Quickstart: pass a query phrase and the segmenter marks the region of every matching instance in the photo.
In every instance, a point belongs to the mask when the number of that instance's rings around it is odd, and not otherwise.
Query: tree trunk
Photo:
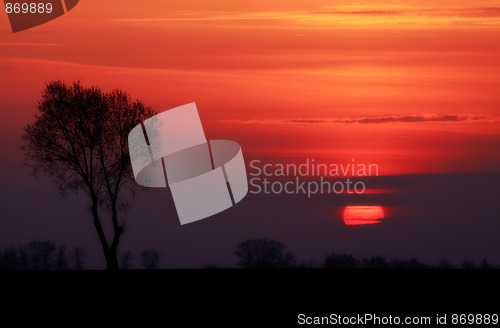
[[[100,221],[98,211],[97,198],[94,196],[92,196],[92,204],[91,208],[92,214],[94,218],[94,225],[97,231],[101,244],[104,254],[108,270],[118,270],[118,263],[116,257],[116,253],[114,257],[115,258],[114,262],[111,256],[109,247],[103,230]]]
[[[113,240],[112,242],[109,250],[110,262],[112,264],[112,268],[110,268],[108,264],[108,269],[113,270],[117,270],[119,269],[117,252],[118,246],[122,232],[123,232],[123,227],[119,226],[117,218],[117,211],[116,207],[115,200],[113,200],[112,207],[112,218],[114,233]]]

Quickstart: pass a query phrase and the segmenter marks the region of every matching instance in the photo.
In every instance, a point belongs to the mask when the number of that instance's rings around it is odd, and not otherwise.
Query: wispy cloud
[[[431,7],[400,5],[381,5],[377,6],[339,6],[327,7],[314,11],[267,11],[245,12],[193,12],[180,15],[176,14],[158,17],[136,17],[115,19],[111,22],[142,23],[149,23],[195,21],[213,22],[261,21],[280,25],[295,24],[312,27],[322,27],[344,25],[378,25],[409,24],[425,26],[429,26],[453,24],[500,24],[500,7],[481,7],[449,6]]]
[[[56,43],[39,43],[21,42],[0,42],[0,47],[14,47],[18,46],[27,47],[55,47],[62,46],[62,44]]]
[[[388,15],[419,15],[452,17],[500,17],[500,7],[481,7],[459,6],[440,6],[436,7],[428,6],[390,5],[384,6],[334,6],[326,8],[322,10],[310,12],[316,14],[347,15],[377,15],[381,16]]]
[[[279,119],[232,120],[223,120],[220,122],[246,124],[336,124],[372,124],[395,123],[415,123],[438,122],[452,123],[467,122],[489,122],[491,123],[500,122],[500,116],[495,115],[475,114],[419,114],[415,115],[398,115],[382,116],[366,117],[344,118],[301,118]]]

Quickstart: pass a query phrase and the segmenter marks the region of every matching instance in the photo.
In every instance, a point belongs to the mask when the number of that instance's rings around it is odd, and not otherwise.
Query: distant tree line
[[[485,259],[478,263],[468,259],[464,260],[460,265],[454,266],[444,258],[436,265],[425,264],[414,258],[403,260],[399,259],[389,260],[382,256],[375,256],[359,259],[350,254],[332,252],[327,255],[321,263],[310,261],[297,264],[295,256],[285,245],[272,239],[254,239],[240,242],[235,249],[235,253],[237,260],[237,265],[242,268],[300,268],[304,269],[313,268],[336,269],[498,269],[499,267],[490,263]],[[85,260],[87,253],[85,248],[77,246],[69,250],[65,245],[57,245],[51,240],[38,240],[16,245],[11,244],[0,251],[0,270],[24,270],[28,271],[49,270],[85,270]],[[140,252],[138,263],[142,269],[150,270],[158,269],[160,261],[160,252],[154,249],[145,249]],[[126,270],[133,268],[134,264],[134,254],[130,251],[124,251],[120,258],[119,269]],[[209,265],[205,268],[218,268],[215,266]]]
[[[451,269],[455,268],[470,269],[484,269],[499,268],[483,259],[479,264],[467,259],[459,266],[454,266],[445,259],[442,259],[437,266],[428,265],[421,262],[414,258],[406,260],[401,260],[397,259],[389,261],[380,255],[362,259],[357,259],[352,254],[331,253],[326,256],[322,264],[316,263],[310,261],[297,265],[295,258],[292,252],[286,250],[285,245],[274,240],[264,239],[256,239],[254,240],[247,240],[238,244],[235,251],[238,266],[245,268],[315,268],[338,269],[440,269]]]
[[[57,246],[55,242],[48,240],[38,240],[23,244],[15,245],[11,244],[0,251],[0,270],[7,271],[28,271],[51,270],[81,270],[85,269],[85,259],[87,255],[85,248],[77,246],[69,250],[65,245],[61,245]],[[151,249],[147,249],[140,252],[139,264],[142,268],[150,270],[157,269],[160,261],[160,254],[157,250]],[[130,269],[133,265],[134,257],[132,251],[127,251],[122,254],[120,266],[122,270]]]
[[[33,241],[26,244],[10,245],[0,252],[0,270],[83,270],[85,264],[86,250],[82,247],[75,247],[68,251],[65,245],[56,246],[55,242],[48,240]]]
[[[156,250],[152,249],[147,249],[140,252],[139,263],[143,269],[152,270],[157,269],[160,261],[160,252]],[[126,251],[122,254],[119,268],[122,270],[128,270],[133,266],[134,258],[133,252],[129,251]]]

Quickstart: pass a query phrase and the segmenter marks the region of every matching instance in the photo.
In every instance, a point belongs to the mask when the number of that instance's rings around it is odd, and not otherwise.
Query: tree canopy
[[[83,87],[78,81],[69,86],[60,81],[53,81],[46,84],[41,100],[38,105],[38,113],[35,117],[35,122],[26,126],[22,146],[25,153],[25,162],[37,173],[44,173],[51,177],[62,195],[71,192],[84,192],[88,197],[94,225],[98,234],[107,264],[109,269],[118,269],[117,250],[123,228],[118,219],[118,213],[131,205],[123,187],[133,192],[137,186],[133,180],[128,145],[128,134],[132,128],[155,114],[151,108],[146,106],[140,101],[132,101],[128,94],[120,90],[116,90],[106,93],[95,87]],[[109,211],[113,229],[112,236],[108,239],[103,228],[103,210]]]
[[[247,240],[240,243],[237,247],[235,253],[238,259],[238,265],[239,265],[245,268],[279,268],[290,267],[295,264],[295,258],[292,252],[286,251],[286,247],[281,243],[274,240],[262,239],[256,239],[254,240]]]

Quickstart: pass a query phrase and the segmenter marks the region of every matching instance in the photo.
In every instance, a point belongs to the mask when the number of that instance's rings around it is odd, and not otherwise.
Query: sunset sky
[[[56,79],[68,82],[79,80],[85,85],[95,85],[107,90],[119,87],[159,111],[196,101],[208,137],[238,140],[246,153],[299,158],[312,157],[334,162],[359,161],[379,164],[382,175],[422,172],[495,171],[500,167],[500,60],[500,1],[388,1],[374,5],[372,1],[185,1],[180,2],[150,1],[99,1],[85,0],[64,16],[41,26],[15,34],[10,31],[7,15],[3,14],[0,23],[0,103],[2,110],[2,138],[19,137],[24,125],[32,120],[44,83]]]
[[[20,138],[27,123],[33,122],[45,83],[54,80],[79,81],[85,86],[96,86],[108,91],[119,88],[160,112],[195,101],[208,139],[228,139],[240,143],[247,165],[251,159],[288,163],[312,158],[321,163],[377,163],[380,180],[368,180],[368,189],[388,192],[371,192],[359,197],[324,195],[309,199],[300,195],[279,197],[249,194],[241,204],[200,223],[180,226],[169,191],[155,190],[139,195],[127,217],[128,230],[120,250],[160,249],[170,267],[197,267],[208,264],[234,265],[233,248],[243,239],[268,237],[283,241],[300,259],[321,258],[328,251],[344,251],[359,256],[381,255],[396,257],[415,256],[434,263],[443,257],[461,261],[466,257],[479,261],[483,256],[498,263],[498,209],[500,153],[500,1],[431,1],[421,0],[383,1],[271,0],[234,1],[220,0],[188,0],[178,1],[82,0],[73,10],[55,20],[28,30],[12,33],[6,13],[0,13],[0,150],[2,154],[2,219],[0,223],[0,250],[11,242],[51,239],[71,246],[84,245],[89,252],[89,267],[104,268],[101,251],[82,195],[61,200],[54,186],[45,175],[36,181],[23,163]],[[346,206],[383,206],[384,221],[362,231],[345,225],[341,210]],[[458,173],[462,175],[404,175],[411,173]]]

